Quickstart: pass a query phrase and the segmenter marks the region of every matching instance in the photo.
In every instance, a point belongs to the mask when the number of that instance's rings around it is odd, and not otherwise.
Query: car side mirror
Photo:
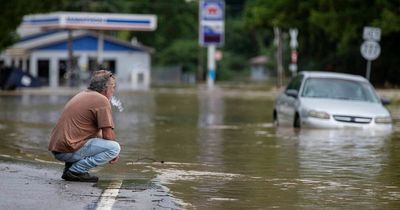
[[[385,106],[390,104],[390,99],[382,97],[381,99],[381,103]]]
[[[292,97],[297,98],[298,96],[298,91],[294,89],[289,89],[285,91],[285,94]]]

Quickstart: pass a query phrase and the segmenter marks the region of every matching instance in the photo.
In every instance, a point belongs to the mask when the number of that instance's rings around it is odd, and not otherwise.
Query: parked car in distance
[[[290,82],[284,91],[278,95],[275,101],[273,113],[274,123],[280,126],[288,125],[297,128],[303,127],[320,128],[344,128],[349,127],[387,129],[392,129],[392,119],[390,113],[384,106],[381,100],[377,95],[375,90],[368,80],[360,76],[341,73],[310,71],[301,71]]]

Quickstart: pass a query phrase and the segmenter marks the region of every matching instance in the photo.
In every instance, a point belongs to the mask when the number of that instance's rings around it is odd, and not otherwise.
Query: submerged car
[[[304,71],[294,77],[283,92],[276,98],[273,113],[274,123],[277,125],[288,125],[297,128],[303,127],[320,128],[344,128],[348,127],[392,129],[392,119],[390,113],[384,106],[382,101],[377,95],[372,85],[363,77],[349,74],[328,72]]]

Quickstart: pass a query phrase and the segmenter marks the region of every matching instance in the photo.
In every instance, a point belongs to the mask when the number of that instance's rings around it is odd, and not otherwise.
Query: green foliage
[[[398,54],[399,42],[393,41],[400,36],[400,2],[397,0],[358,0],[348,1],[326,0],[310,0],[306,1],[290,0],[258,0],[248,2],[245,12],[245,20],[250,29],[258,33],[259,30],[265,29],[272,30],[273,27],[279,27],[285,31],[292,27],[299,28],[299,65],[300,69],[312,69],[338,71],[346,72],[356,74],[365,75],[365,65],[366,61],[361,57],[359,49],[362,42],[362,31],[364,26],[373,26],[382,28],[381,47],[381,55],[377,60],[373,62],[373,75],[377,83],[392,82],[396,75],[394,73],[400,64],[399,60],[395,58]],[[388,44],[392,44],[390,48]]]
[[[400,2],[395,0],[389,1],[391,0],[379,0],[381,1],[377,1],[377,5],[382,8],[381,12],[379,14],[379,18],[378,18],[373,21],[373,26],[378,26],[382,28],[383,34],[388,34],[399,33],[400,31],[400,12],[399,8],[400,6]]]
[[[285,66],[288,65],[290,52],[287,35],[288,29],[294,27],[299,28],[299,58],[298,63],[299,69],[340,71],[364,75],[366,62],[361,56],[359,51],[362,41],[362,31],[364,26],[373,26],[382,28],[381,47],[381,56],[372,63],[372,80],[377,83],[396,84],[400,83],[398,78],[400,62],[398,58],[400,29],[400,1],[396,0],[309,0],[305,1],[293,0],[225,0],[226,4],[225,27],[225,45],[218,49],[223,51],[223,58],[217,65],[217,78],[221,80],[233,79],[238,75],[244,76],[249,70],[249,58],[260,55],[266,55],[270,57],[269,67],[275,70],[275,52],[273,27],[279,27],[286,33],[284,53]],[[183,0],[78,0],[43,0],[39,1],[27,0],[2,1],[3,10],[0,16],[0,48],[3,49],[14,42],[17,38],[15,30],[25,14],[41,13],[55,11],[78,11],[141,14],[157,14],[157,30],[153,32],[135,32],[131,31],[109,32],[120,38],[128,41],[135,38],[142,43],[155,49],[153,60],[153,65],[182,65],[185,71],[193,72],[206,69],[206,50],[198,46],[198,0],[191,1]]]
[[[182,65],[183,70],[189,72],[195,72],[197,68],[197,61],[199,52],[199,48],[197,40],[189,39],[180,39],[175,41],[161,52],[157,53],[156,58],[158,58],[159,64],[164,65],[172,65],[170,64],[178,65],[176,64]]]
[[[118,5],[119,11],[135,14],[157,14],[157,28],[155,32],[129,32],[129,35],[124,31],[120,37],[124,37],[128,39],[135,37],[142,43],[155,49],[155,53],[153,58],[155,65],[182,65],[185,71],[195,71],[197,67],[198,51],[197,37],[198,31],[198,27],[197,23],[198,19],[198,7],[196,2],[187,2],[183,0],[155,1],[157,0],[138,0],[134,1],[117,1],[116,5]]]
[[[235,53],[233,53],[229,51],[224,51],[223,54],[223,58],[221,61],[217,62],[217,79],[220,80],[229,80],[237,77],[237,75],[242,75],[238,72],[243,72],[248,69],[248,64],[249,60],[245,57]]]
[[[39,1],[25,0],[12,0],[8,1],[2,1],[2,11],[0,14],[0,51],[10,45],[18,39],[18,37],[15,31],[17,27],[22,21],[23,16],[27,14],[35,13],[39,13],[43,12],[50,11],[55,8],[59,5],[60,1],[54,0],[43,0]]]

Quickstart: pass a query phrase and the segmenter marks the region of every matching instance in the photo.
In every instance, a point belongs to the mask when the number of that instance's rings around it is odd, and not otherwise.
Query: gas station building
[[[104,34],[104,30],[131,30],[150,31],[156,29],[156,18],[152,15],[134,15],[95,13],[58,12],[49,14],[25,16],[24,21],[19,29],[21,36],[20,40],[0,54],[0,61],[7,66],[19,68],[37,78],[46,86],[53,88],[71,85],[69,80],[78,80],[78,85],[89,77],[90,73],[98,68],[98,64],[116,74],[119,90],[147,90],[150,85],[151,57],[152,49],[137,42],[122,41]],[[76,75],[73,79],[72,74]]]

